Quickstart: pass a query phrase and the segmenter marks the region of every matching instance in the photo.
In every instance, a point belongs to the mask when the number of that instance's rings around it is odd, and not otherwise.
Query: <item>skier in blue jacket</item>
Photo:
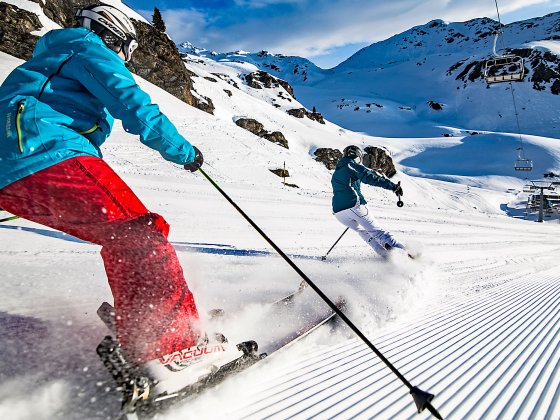
[[[114,117],[120,119],[126,131],[138,135],[145,145],[158,151],[165,159],[194,172],[203,164],[202,153],[190,144],[137,84],[125,64],[131,57],[137,45],[135,27],[123,12],[109,5],[94,5],[78,10],[76,17],[80,27],[51,31],[39,40],[31,59],[14,70],[0,87],[0,115],[5,119],[0,130],[0,207],[23,218],[40,223],[102,246],[101,254],[114,299],[117,338],[136,365],[172,362],[175,373],[208,353],[199,349],[206,339],[199,329],[197,308],[174,250],[167,238],[169,226],[161,216],[149,211],[126,184],[103,160],[100,148],[111,132]],[[182,366],[180,362],[193,346],[197,346],[197,355]],[[213,357],[226,348],[213,346]]]
[[[331,180],[333,191],[332,206],[334,215],[338,221],[358,233],[365,242],[378,254],[384,257],[388,256],[388,252],[394,249],[404,249],[405,247],[400,243],[387,231],[380,227],[370,213],[365,200],[361,192],[361,182],[393,191],[396,195],[404,195],[401,186],[392,182],[387,178],[378,175],[361,165],[362,153],[359,147],[352,145],[346,147],[343,152],[343,156],[337,164]]]

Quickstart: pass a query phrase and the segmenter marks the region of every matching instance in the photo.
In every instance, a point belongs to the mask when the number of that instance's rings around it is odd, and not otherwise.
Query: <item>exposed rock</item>
[[[225,89],[222,90],[229,96],[227,97],[231,97],[232,95],[232,91]]]
[[[364,148],[363,165],[371,169],[379,170],[384,173],[387,177],[391,178],[396,174],[396,170],[392,159],[389,155],[385,149],[380,148],[373,146],[368,146]]]
[[[325,123],[324,119],[321,113],[317,112],[310,112],[304,108],[295,108],[286,111],[288,114],[297,118],[303,118],[306,116],[310,119],[318,122],[322,124],[326,124]]]
[[[431,100],[427,102],[428,106],[434,110],[438,111],[443,110],[444,105],[440,103]]]
[[[281,132],[277,131],[270,133],[265,133],[262,137],[266,139],[287,149],[289,148],[288,146],[288,142],[285,137]]]
[[[264,129],[264,125],[259,122],[253,119],[244,118],[240,118],[235,121],[235,122],[238,126],[260,137],[262,137],[262,134],[267,132]]]
[[[193,95],[192,73],[187,70],[175,45],[169,37],[146,23],[134,21],[138,34],[139,46],[128,66],[135,73],[187,103],[211,114],[213,113],[214,107],[211,100],[207,98],[202,100]]]
[[[327,169],[331,170],[335,169],[337,162],[341,159],[343,155],[341,151],[337,149],[327,148],[318,148],[314,153],[316,161],[323,163],[327,168]]]
[[[200,95],[196,96],[193,96],[193,106],[203,111],[213,115],[215,108],[212,101],[209,97],[208,97]]]
[[[82,0],[40,0],[39,3],[45,15],[51,20],[63,27],[70,27],[74,26],[74,16],[76,8],[88,6],[88,5],[101,2]]]
[[[273,88],[281,86],[295,99],[295,95],[293,89],[289,83],[281,79],[275,77],[266,72],[259,70],[259,71],[251,73],[245,76],[245,79],[250,87],[257,89],[269,88]]]
[[[40,29],[42,26],[37,16],[34,14],[7,3],[0,3],[0,50],[15,57],[26,60],[31,58],[34,47],[39,37],[31,34],[30,32]]]
[[[283,134],[279,131],[271,132],[266,131],[261,123],[253,119],[243,118],[238,118],[235,122],[238,126],[245,129],[258,136],[283,147],[288,149],[288,142]]]
[[[300,187],[295,184],[285,183],[284,182],[284,186],[286,186],[294,188],[298,188]]]
[[[306,114],[306,110],[303,108],[294,108],[296,109],[291,109],[286,111],[288,114],[297,118],[304,118]]]
[[[271,172],[278,176],[283,178],[288,177],[290,176],[288,170],[279,168],[280,169],[270,169]]]
[[[560,80],[558,79],[554,81],[554,82],[551,86],[551,93],[555,95],[559,95],[560,93]]]

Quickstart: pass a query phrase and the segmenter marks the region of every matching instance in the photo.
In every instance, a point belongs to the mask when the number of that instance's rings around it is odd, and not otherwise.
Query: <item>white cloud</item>
[[[296,4],[301,3],[301,0],[235,0],[235,4],[240,7],[259,8],[265,7],[273,5],[284,4]]]
[[[385,39],[395,34],[434,19],[442,19],[448,21],[463,21],[484,16],[497,19],[494,0],[330,0],[236,0],[237,4],[247,7],[244,14],[239,16],[236,22],[225,27],[218,27],[215,23],[216,16],[207,16],[196,10],[174,10],[163,13],[170,35],[178,42],[189,40],[199,46],[220,51],[244,50],[253,51],[264,49],[274,52],[307,57],[318,56],[335,47],[351,44],[370,43]],[[542,4],[550,4],[552,0],[512,0],[499,2],[501,15],[533,5]],[[292,3],[298,7],[288,8],[289,13],[277,14],[264,18],[260,12],[257,17],[252,17],[250,8],[278,5],[281,3]]]
[[[166,25],[167,33],[176,41],[181,42],[194,39],[196,37],[198,40],[207,23],[207,17],[202,13],[194,9],[174,9],[161,12]]]

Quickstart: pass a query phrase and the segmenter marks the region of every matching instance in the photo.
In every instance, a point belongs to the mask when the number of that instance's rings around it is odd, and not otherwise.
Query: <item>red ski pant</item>
[[[0,207],[16,215],[102,246],[101,254],[113,296],[116,319],[117,337],[123,347],[135,361],[139,363],[195,345],[199,336],[198,314],[192,293],[188,289],[175,251],[167,239],[169,226],[160,215],[149,212],[128,186],[102,159],[94,157],[77,157],[60,163],[26,177],[0,190]]]

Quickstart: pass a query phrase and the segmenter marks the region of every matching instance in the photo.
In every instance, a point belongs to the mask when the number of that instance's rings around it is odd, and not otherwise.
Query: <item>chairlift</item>
[[[501,55],[496,52],[496,42],[501,32],[496,32],[493,45],[493,58],[486,61],[484,68],[484,77],[488,85],[489,84],[505,82],[518,81],[523,80],[525,73],[524,58],[513,54]]]
[[[517,171],[531,171],[533,168],[533,164],[532,160],[525,157],[523,152],[523,148],[521,147],[517,149],[518,151],[518,156],[516,160],[514,165],[514,169]]]

